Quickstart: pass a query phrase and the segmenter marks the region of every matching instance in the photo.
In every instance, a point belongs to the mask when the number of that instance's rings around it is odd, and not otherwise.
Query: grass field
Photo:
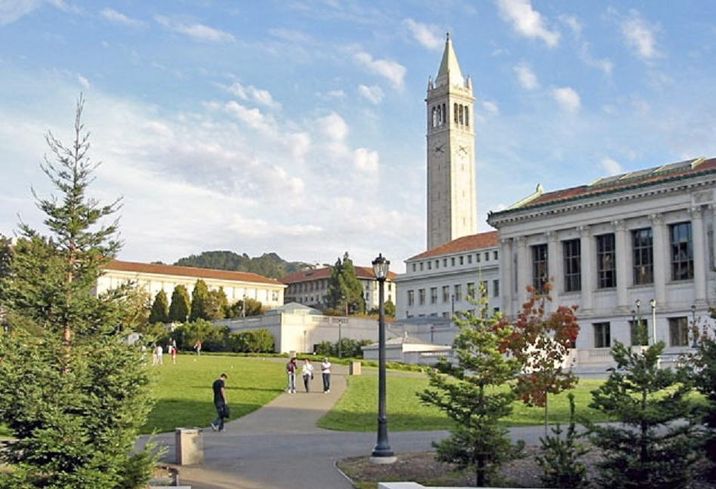
[[[165,358],[163,366],[151,367],[155,378],[153,394],[157,401],[143,430],[143,433],[172,431],[176,427],[207,426],[216,416],[213,401],[211,386],[220,373],[225,372],[228,376],[226,387],[227,395],[231,411],[231,419],[235,419],[259,408],[280,394],[285,386],[284,361],[264,358],[250,358],[230,356],[203,355],[199,357],[192,355],[179,355],[176,365],[172,365],[170,357]]]
[[[396,374],[388,376],[387,387],[388,397],[387,402],[388,420],[391,431],[433,430],[449,429],[450,425],[448,418],[436,408],[422,404],[416,394],[428,387],[427,376]],[[367,375],[358,377],[348,377],[349,388],[333,409],[319,421],[319,426],[327,429],[343,431],[372,431],[376,430],[377,384],[377,375]],[[595,421],[606,421],[605,415],[587,408],[591,398],[590,391],[600,385],[603,381],[589,380],[581,380],[573,391],[577,408],[577,415],[585,416]],[[542,424],[544,413],[543,408],[530,408],[519,402],[515,402],[513,413],[510,417],[505,419],[505,424],[510,426]],[[568,419],[568,406],[565,394],[550,398],[549,421],[565,423]]]

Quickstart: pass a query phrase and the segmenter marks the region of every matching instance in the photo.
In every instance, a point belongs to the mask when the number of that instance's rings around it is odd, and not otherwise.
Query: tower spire
[[[464,80],[461,71],[452,43],[449,31],[446,35],[446,39],[444,51],[438,73],[436,79],[435,85],[438,86],[446,84],[456,84],[461,86],[464,84]]]

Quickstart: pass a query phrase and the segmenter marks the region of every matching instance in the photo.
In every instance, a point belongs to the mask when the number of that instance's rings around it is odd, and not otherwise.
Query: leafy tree
[[[351,313],[361,313],[365,312],[365,301],[363,295],[363,288],[356,274],[354,265],[346,251],[342,261],[339,257],[331,271],[331,275],[328,281],[327,303],[327,307]]]
[[[191,311],[189,317],[190,322],[199,319],[208,319],[207,310],[207,304],[209,300],[209,290],[207,284],[202,279],[198,279],[195,284],[194,288],[191,295]]]
[[[512,446],[507,430],[499,425],[499,420],[510,414],[515,396],[510,384],[519,370],[519,362],[502,354],[501,345],[512,335],[512,327],[503,320],[498,313],[490,317],[485,316],[486,307],[483,303],[479,315],[468,313],[460,313],[455,321],[460,331],[453,342],[457,361],[456,365],[443,361],[429,371],[430,387],[419,395],[423,403],[434,405],[446,413],[455,423],[448,438],[433,445],[437,448],[437,458],[442,461],[454,463],[461,468],[473,467],[477,486],[483,486],[490,481],[496,470],[501,464],[517,455],[523,444]],[[506,385],[509,389],[499,388]]]
[[[576,306],[568,307],[560,306],[552,313],[546,313],[546,305],[551,302],[550,292],[551,284],[545,283],[541,293],[528,286],[530,297],[523,305],[515,321],[513,332],[505,346],[506,351],[519,361],[522,366],[522,372],[517,376],[516,392],[527,405],[544,407],[544,430],[547,437],[548,394],[557,394],[574,386],[578,380],[571,370],[565,368],[564,364],[577,338],[579,327],[575,313]]]
[[[122,302],[123,305],[122,310],[121,321],[128,330],[141,333],[146,329],[149,323],[149,318],[151,310],[151,296],[145,289],[135,285],[127,289],[127,293]]]
[[[188,291],[184,285],[176,285],[173,291],[171,302],[169,309],[169,321],[174,322],[184,322],[189,318],[190,308],[190,299]]]
[[[689,487],[694,465],[702,455],[697,451],[699,439],[695,432],[695,421],[692,415],[692,402],[689,398],[691,387],[685,375],[670,369],[662,369],[657,365],[665,343],[659,342],[639,353],[617,341],[611,351],[617,367],[611,369],[607,381],[592,393],[593,399],[590,406],[603,412],[621,424],[597,425],[587,422],[593,444],[602,449],[604,458],[599,465],[599,481],[603,486],[618,489],[660,489]]]
[[[232,343],[233,345],[232,350],[237,352],[254,353],[273,353],[275,344],[273,336],[269,330],[262,328],[263,329],[254,330],[231,334]]]
[[[0,279],[0,308],[6,311],[10,330],[0,337],[0,421],[7,424],[14,438],[0,454],[0,458],[12,466],[12,472],[0,472],[0,486],[30,488],[138,488],[146,485],[154,459],[147,451],[133,452],[136,437],[151,408],[148,371],[140,359],[140,352],[122,340],[128,332],[122,311],[129,288],[123,287],[98,296],[92,292],[104,266],[115,256],[119,246],[116,236],[116,223],[105,224],[118,207],[118,201],[104,206],[86,195],[96,165],[89,158],[89,136],[81,121],[84,102],[81,96],[77,105],[72,145],[65,146],[49,132],[46,137],[53,159],[46,157],[41,167],[60,195],[46,199],[36,198],[38,206],[46,216],[44,222],[50,236],[43,236],[25,224],[20,225],[21,238],[15,247],[9,274]]]
[[[386,317],[390,318],[394,318],[396,313],[396,305],[390,300],[384,301],[384,312]],[[379,315],[379,308],[375,307],[369,311],[369,314],[374,315]]]
[[[264,276],[278,279],[288,274],[310,268],[309,264],[301,262],[287,262],[275,253],[266,253],[259,257],[250,258],[247,254],[239,254],[229,251],[207,251],[197,255],[192,255],[178,260],[175,265],[215,269],[234,271],[240,271],[256,273]]]
[[[228,309],[228,300],[222,287],[217,290],[210,290],[205,305],[205,309],[206,319],[213,320],[219,320],[224,318]]]
[[[164,290],[160,290],[156,295],[152,305],[150,314],[148,319],[150,323],[169,323],[169,304],[167,296]]]
[[[229,316],[233,318],[238,318],[246,316],[252,316],[261,315],[263,312],[263,306],[260,301],[250,298],[245,298],[244,300],[240,300],[235,303],[229,308],[230,312]]]

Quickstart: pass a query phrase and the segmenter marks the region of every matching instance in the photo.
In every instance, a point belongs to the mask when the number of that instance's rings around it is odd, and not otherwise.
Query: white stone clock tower
[[[463,236],[477,233],[475,179],[475,142],[472,85],[469,77],[463,77],[448,33],[442,58],[436,80],[429,80],[426,99],[427,107],[427,248],[430,249]]]

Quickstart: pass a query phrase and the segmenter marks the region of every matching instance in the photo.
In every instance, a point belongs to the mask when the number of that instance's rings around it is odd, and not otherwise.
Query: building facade
[[[579,369],[588,370],[590,366],[601,368],[610,361],[609,350],[615,340],[638,347],[636,327],[640,320],[647,326],[650,345],[655,339],[666,343],[665,362],[674,361],[693,341],[692,326],[707,318],[716,286],[714,239],[716,184],[716,160],[699,158],[601,179],[592,184],[546,193],[539,186],[535,193],[506,210],[489,214],[488,222],[499,230],[501,263],[502,309],[507,316],[514,316],[527,297],[527,285],[539,289],[548,281],[552,282],[552,307],[576,305],[581,330],[576,345],[576,362]]]
[[[114,260],[105,267],[103,275],[97,280],[97,294],[129,282],[133,282],[145,290],[153,297],[162,289],[170,299],[174,288],[178,285],[185,285],[190,295],[198,278],[204,280],[210,290],[223,289],[230,305],[245,298],[250,298],[261,302],[264,307],[271,308],[283,305],[285,285],[276,280],[252,273],[209,269],[159,264],[149,264]]]
[[[330,266],[321,268],[296,272],[280,279],[287,286],[285,297],[286,303],[295,302],[321,310],[326,308],[329,281],[332,270]],[[362,286],[364,298],[367,310],[379,307],[379,299],[378,282],[371,267],[354,266],[356,275]],[[386,302],[391,301],[394,305],[396,302],[396,273],[390,272],[385,282],[384,297]]]
[[[463,78],[451,40],[448,34],[436,81],[429,80],[426,100],[427,120],[427,249],[429,250],[463,236],[477,233],[475,179],[475,142],[472,87],[470,77]]]

